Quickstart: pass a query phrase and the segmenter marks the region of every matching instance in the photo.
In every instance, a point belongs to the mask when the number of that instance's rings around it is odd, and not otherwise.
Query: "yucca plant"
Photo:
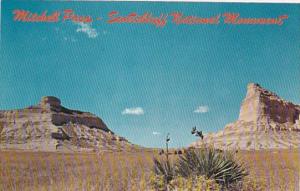
[[[167,184],[174,178],[175,174],[175,168],[173,164],[168,160],[161,159],[161,160],[154,158],[154,173],[159,176],[162,176],[164,180],[165,183]]]
[[[244,167],[236,161],[233,154],[228,152],[223,152],[216,150],[213,148],[203,148],[205,149],[193,150],[189,150],[181,156],[176,164],[176,174],[187,178],[191,177],[204,176],[209,179],[213,179],[219,184],[223,186],[224,188],[229,186],[231,184],[237,182],[241,180],[248,174]]]

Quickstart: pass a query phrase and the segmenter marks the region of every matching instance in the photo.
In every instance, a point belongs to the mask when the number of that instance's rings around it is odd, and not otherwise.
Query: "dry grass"
[[[0,151],[0,190],[6,191],[11,190],[40,190],[103,190],[148,190],[146,182],[151,171],[153,153],[148,152],[132,153],[119,152],[115,153],[96,154],[78,153],[74,154],[52,153],[45,153]]]
[[[276,191],[296,191],[300,190],[300,150],[275,150],[271,151],[255,151],[241,152],[238,154],[241,159],[250,170],[252,178],[253,178],[265,184],[267,190]]]
[[[21,190],[27,191],[60,190],[64,191],[71,190],[86,190],[90,191],[94,190],[109,191],[127,191],[125,190],[136,191],[151,190],[149,183],[150,172],[153,164],[152,160],[154,153],[150,152],[142,152],[134,153],[122,152],[97,154],[89,153],[50,153],[40,152],[0,151],[0,191]],[[251,171],[251,176],[260,182],[265,182],[267,185],[267,190],[278,191],[276,190],[289,191],[299,190],[300,154],[296,149],[292,151],[271,151],[273,152],[259,151],[239,152],[238,155]]]

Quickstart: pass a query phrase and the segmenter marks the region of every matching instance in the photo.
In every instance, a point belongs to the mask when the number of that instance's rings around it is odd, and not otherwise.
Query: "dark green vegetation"
[[[238,162],[233,153],[229,152],[224,152],[217,150],[213,148],[207,148],[203,149],[191,149],[187,150],[184,154],[180,155],[177,160],[159,159],[154,159],[154,170],[155,175],[163,178],[163,182],[166,184],[165,188],[174,179],[180,177],[186,179],[196,179],[199,177],[203,177],[208,180],[214,180],[222,189],[228,188],[232,185],[243,180],[248,174],[247,170],[243,166],[240,162]]]

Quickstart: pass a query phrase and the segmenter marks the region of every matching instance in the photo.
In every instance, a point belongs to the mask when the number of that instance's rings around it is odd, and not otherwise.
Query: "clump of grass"
[[[171,182],[179,178],[183,178],[185,187],[190,180],[190,185],[195,188],[198,185],[199,188],[199,177],[202,177],[202,184],[208,181],[211,181],[218,184],[223,189],[228,188],[232,185],[238,182],[243,180],[248,174],[245,168],[239,163],[235,159],[232,153],[218,151],[213,148],[206,148],[204,149],[196,150],[194,149],[186,151],[181,157],[172,164],[169,160],[161,161],[157,159],[154,159],[154,172],[158,177],[163,179],[160,182],[165,184],[165,186],[161,186],[161,188],[168,188],[168,185],[172,187]],[[214,190],[217,190],[217,187],[213,186]]]
[[[174,165],[169,161],[171,160],[159,160],[155,158],[154,159],[154,173],[157,175],[162,176],[165,183],[168,183],[174,178],[175,174],[175,170]]]
[[[215,182],[215,180],[205,178],[204,176],[186,178],[179,176],[175,176],[167,185],[165,182],[164,176],[162,175],[158,175],[152,174],[150,177],[150,183],[154,189],[156,191],[167,191],[171,190],[190,191],[220,191],[221,189],[220,185]]]
[[[250,176],[243,178],[243,181],[240,181],[230,185],[225,191],[264,191],[268,190],[266,182],[261,180],[259,181],[252,177],[248,177]]]
[[[209,179],[213,179],[219,184],[226,187],[229,185],[242,180],[248,174],[245,168],[234,159],[234,154],[229,152],[222,152],[218,151],[213,148],[204,148],[206,149],[194,150],[190,150],[179,157],[179,159],[176,165],[177,173],[183,177],[198,176],[204,176]]]
[[[205,176],[199,176],[186,178],[179,176],[178,176],[173,180],[171,181],[170,186],[172,189],[177,190],[199,191],[221,191],[221,187],[220,186],[215,180],[206,178]]]

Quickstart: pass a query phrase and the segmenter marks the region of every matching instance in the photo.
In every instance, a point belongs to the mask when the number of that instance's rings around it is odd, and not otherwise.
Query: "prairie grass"
[[[300,150],[292,149],[290,150],[281,150],[259,151],[245,151],[238,153],[238,155],[250,171],[251,177],[261,183],[264,183],[266,186],[266,190],[275,191],[300,191]]]
[[[0,151],[0,191],[42,191],[46,190],[61,191],[91,191],[95,190],[106,191],[135,191],[152,190],[150,183],[151,173],[153,166],[153,157],[158,155],[154,152],[148,151],[134,152],[107,152],[98,154],[94,153],[59,153],[35,152],[13,151]],[[238,156],[250,171],[251,178],[256,180],[254,184],[266,184],[266,190],[275,191],[299,191],[300,153],[298,150],[277,151],[250,151],[238,152]],[[172,160],[177,159],[172,154]]]
[[[26,191],[33,190],[113,190],[148,190],[146,180],[149,179],[149,172],[152,167],[152,163],[153,153],[147,152],[134,153],[122,152],[118,152],[114,153],[108,152],[100,154],[86,153],[55,153],[33,152],[23,152],[0,151],[0,191],[15,190],[22,190]]]

